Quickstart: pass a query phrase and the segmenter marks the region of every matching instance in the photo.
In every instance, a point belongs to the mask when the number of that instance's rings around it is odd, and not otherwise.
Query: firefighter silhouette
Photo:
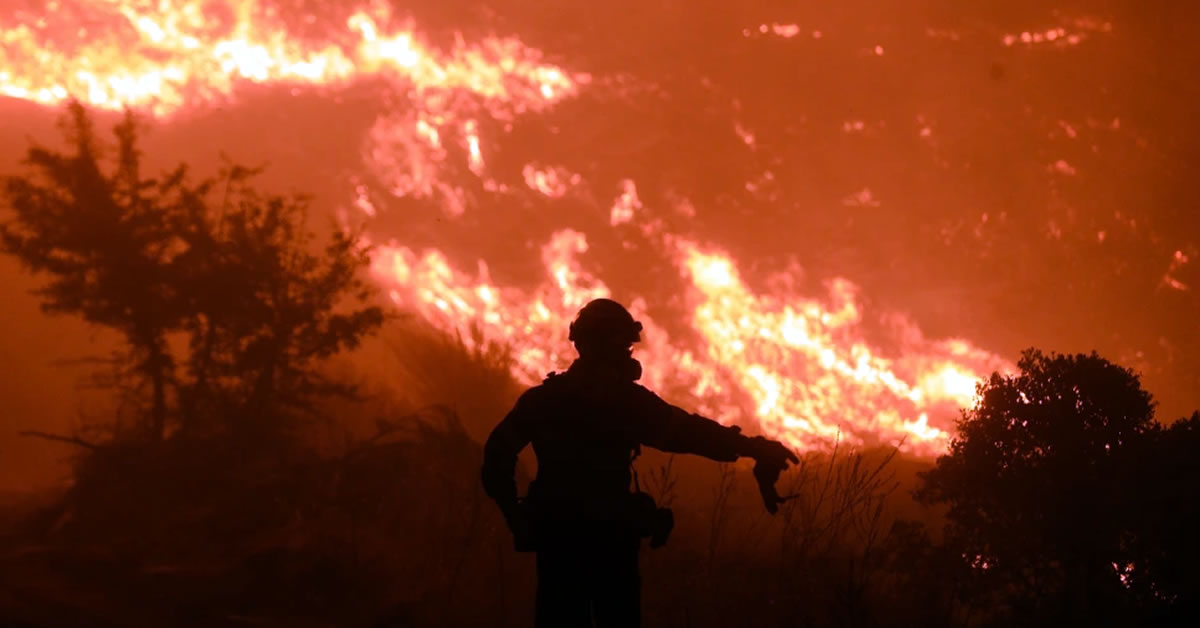
[[[647,494],[632,490],[631,463],[643,444],[666,452],[696,454],[727,463],[744,456],[757,460],[755,471],[768,510],[773,513],[780,500],[774,489],[775,478],[797,457],[778,441],[741,435],[739,428],[726,426],[671,405],[638,383],[642,367],[632,356],[632,345],[640,340],[642,327],[621,304],[608,299],[596,299],[580,309],[568,335],[580,355],[563,374],[551,373],[542,384],[527,390],[486,441],[482,478],[486,493],[496,501],[514,537],[516,551],[536,552],[537,586],[535,625],[539,628],[569,628],[584,626],[635,628],[640,625],[640,581],[638,557],[642,539],[649,538],[652,546],[664,544],[674,522],[669,510],[657,507]],[[514,476],[519,451],[531,443],[537,458],[537,474],[524,499],[518,497]]]

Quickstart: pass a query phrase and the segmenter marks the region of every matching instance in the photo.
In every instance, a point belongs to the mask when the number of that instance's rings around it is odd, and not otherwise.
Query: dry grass
[[[107,444],[80,457],[74,486],[65,496],[35,510],[0,549],[0,573],[25,575],[0,577],[0,589],[16,592],[0,597],[0,619],[32,625],[519,626],[530,624],[534,580],[532,556],[513,554],[507,530],[479,486],[480,440],[520,392],[507,377],[506,355],[493,350],[467,351],[460,342],[416,324],[401,326],[372,349],[387,377],[363,377],[364,398],[331,403],[316,414],[334,418],[310,425],[292,439],[171,439],[158,444]],[[643,488],[676,511],[677,529],[667,547],[644,556],[645,612],[649,626],[789,625],[888,625],[880,609],[893,607],[887,534],[893,518],[885,506],[895,493],[890,452],[853,452],[842,450],[810,455],[780,481],[784,491],[796,494],[775,518],[765,514],[747,468],[649,452],[638,461]]]

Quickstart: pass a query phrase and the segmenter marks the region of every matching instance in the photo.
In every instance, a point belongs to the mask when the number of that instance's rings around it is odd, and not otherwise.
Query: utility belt
[[[642,491],[616,493],[589,499],[566,495],[554,495],[540,489],[536,481],[530,485],[529,496],[519,502],[524,514],[533,527],[535,539],[547,540],[554,538],[569,537],[588,532],[614,533],[627,533],[639,538],[649,538],[652,549],[665,545],[674,525],[673,513],[669,508],[659,507],[650,495]]]

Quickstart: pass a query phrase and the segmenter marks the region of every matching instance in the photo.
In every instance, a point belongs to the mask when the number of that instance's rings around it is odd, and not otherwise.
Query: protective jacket
[[[572,519],[603,520],[618,513],[629,497],[631,484],[631,460],[642,444],[667,452],[697,454],[719,461],[733,462],[744,452],[748,439],[733,428],[673,406],[637,382],[641,367],[630,357],[626,363],[616,365],[579,359],[565,373],[549,375],[542,384],[526,391],[487,439],[482,474],[484,489],[504,510],[515,507],[518,501],[514,473],[519,451],[531,443],[539,466],[528,499],[538,505],[537,510]]]

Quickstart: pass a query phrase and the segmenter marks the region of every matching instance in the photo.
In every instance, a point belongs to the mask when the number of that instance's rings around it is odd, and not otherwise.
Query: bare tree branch
[[[33,430],[24,430],[17,433],[21,436],[26,437],[33,437],[48,440],[72,444],[92,450],[97,450],[99,446],[77,437],[54,434]]]

